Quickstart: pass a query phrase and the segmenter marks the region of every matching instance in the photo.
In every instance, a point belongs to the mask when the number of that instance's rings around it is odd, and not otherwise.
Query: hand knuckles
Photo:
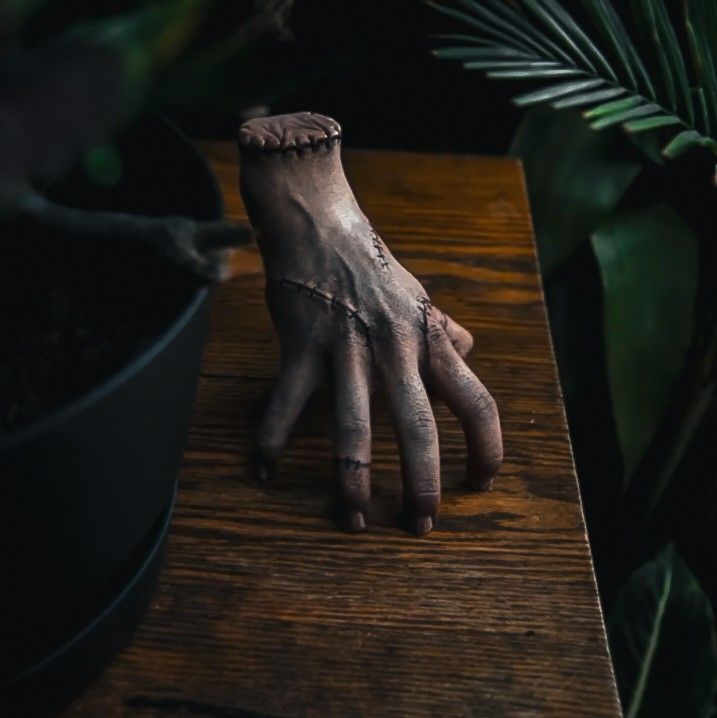
[[[370,423],[366,418],[350,415],[341,417],[337,423],[336,428],[340,435],[356,439],[363,439],[370,438],[371,434],[371,428]]]
[[[482,391],[471,398],[471,411],[480,416],[487,418],[494,415],[497,416],[497,406],[495,401],[491,395],[486,391]]]
[[[432,412],[428,409],[414,409],[409,415],[408,422],[411,429],[420,434],[424,434],[427,432],[433,432],[436,428],[435,420]]]

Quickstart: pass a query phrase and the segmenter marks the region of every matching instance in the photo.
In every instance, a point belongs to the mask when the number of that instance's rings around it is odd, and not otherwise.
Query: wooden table
[[[347,150],[346,168],[363,208],[397,256],[423,281],[434,302],[471,330],[478,341],[469,363],[492,391],[500,407],[505,439],[506,464],[492,494],[474,495],[461,486],[465,451],[460,427],[444,406],[435,406],[441,439],[444,496],[437,529],[423,539],[404,534],[396,525],[400,488],[396,448],[383,403],[376,402],[372,509],[369,532],[358,536],[339,533],[331,520],[331,456],[326,415],[319,403],[302,424],[275,485],[259,486],[248,477],[247,462],[257,407],[277,369],[277,344],[264,306],[262,268],[256,251],[243,252],[237,266],[240,275],[217,292],[197,404],[164,570],[152,605],[130,645],[95,684],[67,710],[66,716],[430,716],[614,716],[620,714],[548,331],[521,168],[512,159]],[[236,152],[230,143],[205,144],[224,192],[229,217],[245,217],[236,187]]]

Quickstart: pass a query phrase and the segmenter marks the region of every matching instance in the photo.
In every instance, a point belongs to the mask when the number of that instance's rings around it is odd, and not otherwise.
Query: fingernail
[[[411,528],[412,532],[419,536],[429,533],[433,528],[433,520],[431,516],[415,516],[411,522]]]
[[[255,476],[258,481],[262,482],[268,482],[271,478],[271,472],[268,466],[263,463],[258,462],[255,466]]]
[[[354,533],[364,531],[366,528],[366,523],[364,514],[359,511],[346,514],[344,521],[344,527],[347,532]]]
[[[257,449],[252,458],[252,472],[255,479],[260,482],[267,482],[272,480],[275,476],[276,467],[274,463],[266,460]]]

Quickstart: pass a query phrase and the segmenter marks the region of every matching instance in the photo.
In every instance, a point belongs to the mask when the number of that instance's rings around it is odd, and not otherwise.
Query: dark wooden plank
[[[164,571],[152,606],[132,642],[98,682],[70,707],[66,715],[184,715],[429,716],[616,716],[619,712],[546,320],[520,166],[511,159],[348,150],[345,163],[362,205],[394,252],[424,282],[434,301],[472,331],[478,343],[469,361],[496,397],[504,426],[506,463],[491,495],[470,494],[461,487],[465,449],[458,424],[442,406],[435,407],[441,435],[444,497],[437,530],[421,540],[402,533],[396,526],[400,486],[394,440],[380,397],[375,412],[373,509],[367,534],[351,537],[337,531],[330,517],[332,493],[327,421],[320,397],[304,420],[275,486],[257,486],[246,474],[255,408],[277,370],[277,345],[264,305],[261,265],[255,250],[243,251],[236,262],[238,276],[216,293],[212,327]],[[236,152],[229,144],[206,144],[226,197],[229,216],[245,215],[236,190]]]

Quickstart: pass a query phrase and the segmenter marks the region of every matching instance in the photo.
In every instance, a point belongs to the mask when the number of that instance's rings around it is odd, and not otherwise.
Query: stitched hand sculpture
[[[241,157],[241,191],[252,223],[256,229],[266,274],[266,298],[281,343],[281,371],[258,432],[256,466],[260,478],[271,476],[301,409],[329,372],[333,375],[335,472],[340,495],[342,523],[347,531],[365,530],[370,491],[371,434],[370,395],[374,381],[388,398],[399,446],[403,478],[404,511],[407,528],[418,535],[431,531],[439,507],[441,490],[437,428],[425,386],[430,385],[462,422],[468,450],[467,479],[476,490],[489,490],[502,462],[501,430],[495,401],[462,359],[472,346],[471,335],[432,304],[420,283],[396,260],[361,211],[344,174],[340,158],[341,127],[334,120],[311,112],[250,120],[242,126],[239,137]]]

